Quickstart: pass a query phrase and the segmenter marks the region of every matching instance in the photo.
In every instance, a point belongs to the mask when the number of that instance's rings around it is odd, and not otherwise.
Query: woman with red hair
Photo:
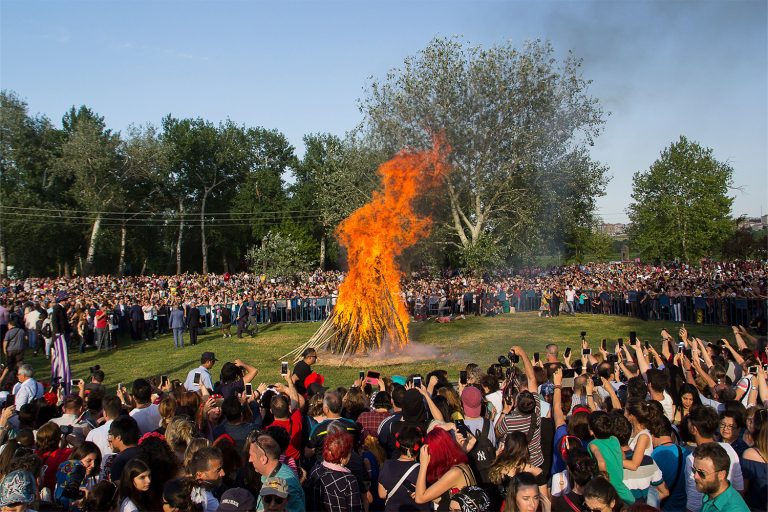
[[[425,443],[420,450],[420,464],[415,493],[415,501],[419,504],[433,502],[437,504],[437,510],[450,510],[450,498],[453,493],[467,486],[476,485],[476,480],[468,464],[467,456],[449,432],[440,428],[435,428],[425,437]]]
[[[363,508],[359,486],[356,478],[345,465],[349,462],[353,445],[353,437],[344,430],[328,434],[323,445],[322,460],[313,468],[309,477],[305,483],[304,488],[307,501],[307,510],[322,510],[326,512],[363,512]]]

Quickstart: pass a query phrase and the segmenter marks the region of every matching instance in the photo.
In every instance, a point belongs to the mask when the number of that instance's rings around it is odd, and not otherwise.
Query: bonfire
[[[441,180],[446,172],[445,154],[446,146],[436,139],[433,149],[420,152],[402,151],[378,168],[382,178],[382,191],[373,193],[371,201],[351,214],[337,229],[337,238],[346,250],[349,270],[339,289],[338,299],[332,313],[308,341],[285,357],[298,359],[305,348],[326,349],[343,357],[349,354],[361,355],[373,350],[399,351],[408,343],[408,311],[401,295],[400,282],[402,273],[397,261],[402,252],[429,233],[432,221],[427,217],[418,215],[414,210],[414,200]]]

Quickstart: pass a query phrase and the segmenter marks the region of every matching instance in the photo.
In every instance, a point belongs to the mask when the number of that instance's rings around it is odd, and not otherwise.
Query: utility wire
[[[162,214],[162,212],[146,211],[126,211],[122,212],[108,211],[94,211],[88,210],[66,209],[31,207],[25,207],[1,205],[0,209],[5,210],[34,211],[39,211],[43,210],[52,212],[73,213],[98,214],[116,216],[125,216],[146,215],[150,216]],[[312,212],[322,212],[322,209],[303,209],[299,210],[282,210],[257,212],[261,214],[305,213]],[[206,212],[205,216],[246,216],[251,214],[246,212]],[[174,213],[173,215],[178,217],[193,216],[199,216],[200,212],[196,212]]]

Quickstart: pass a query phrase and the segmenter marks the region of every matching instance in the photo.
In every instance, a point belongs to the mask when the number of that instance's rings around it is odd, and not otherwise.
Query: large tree
[[[735,230],[730,215],[733,198],[727,195],[732,183],[733,170],[731,166],[714,158],[712,149],[703,147],[681,135],[679,140],[666,148],[647,171],[639,171],[634,174],[632,200],[627,211],[631,220],[630,233],[631,239],[644,257],[670,260],[676,258],[691,261],[720,251],[723,241]]]
[[[490,263],[499,258],[478,256],[478,251],[520,254],[555,245],[561,246],[575,225],[589,225],[594,207],[594,198],[602,193],[606,180],[605,168],[592,161],[586,149],[601,129],[604,115],[596,100],[587,94],[589,82],[580,75],[580,60],[571,54],[559,61],[551,45],[540,41],[529,42],[520,51],[508,43],[486,48],[471,46],[458,39],[435,39],[417,55],[406,59],[402,68],[391,70],[383,81],[374,80],[360,105],[374,141],[392,151],[405,147],[423,148],[431,145],[434,134],[443,133],[451,149],[452,171],[445,182],[449,208],[445,219],[452,235],[452,243],[458,246],[465,260]]]

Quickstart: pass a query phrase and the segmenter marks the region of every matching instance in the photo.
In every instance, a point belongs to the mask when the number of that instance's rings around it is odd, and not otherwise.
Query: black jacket
[[[55,304],[51,316],[51,326],[54,337],[59,334],[63,335],[71,330],[65,309],[59,304]]]
[[[187,326],[191,328],[200,326],[200,312],[198,308],[191,305],[188,310],[187,322]]]

